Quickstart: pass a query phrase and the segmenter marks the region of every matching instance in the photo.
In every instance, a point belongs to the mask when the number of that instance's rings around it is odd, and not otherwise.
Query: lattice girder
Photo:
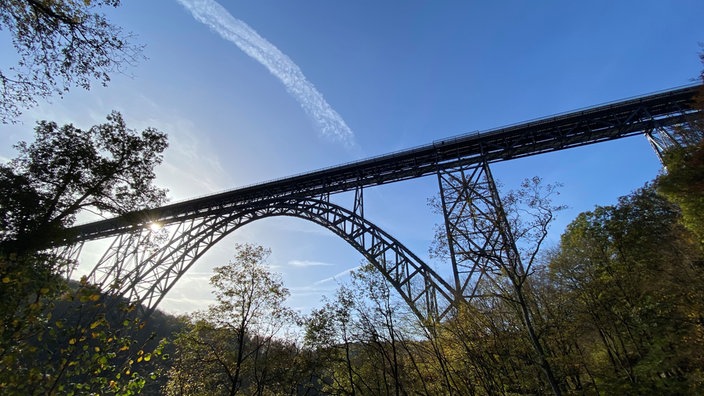
[[[438,179],[441,197],[441,206],[445,222],[448,252],[452,263],[455,287],[458,292],[458,297],[465,301],[470,301],[475,298],[482,297],[482,282],[489,282],[496,286],[502,274],[500,263],[512,261],[506,259],[509,255],[514,262],[517,254],[507,220],[503,211],[499,195],[487,162],[438,172]]]
[[[116,238],[92,273],[92,280],[102,285],[116,285],[113,292],[141,304],[151,313],[182,275],[212,246],[237,229],[259,219],[276,216],[289,216],[308,220],[325,227],[344,239],[378,269],[395,288],[420,319],[427,320],[441,319],[451,310],[456,292],[448,283],[414,254],[393,237],[359,215],[323,199],[305,198],[271,199],[254,206],[243,207],[203,218],[189,220],[162,232],[161,241],[156,241],[154,232],[146,228],[134,233]],[[140,252],[135,248],[141,245],[149,248]],[[141,262],[136,265],[125,265],[125,261],[133,264],[138,258]]]
[[[64,276],[69,280],[78,263],[78,259],[81,253],[84,243],[80,242],[75,244],[69,245],[57,246],[51,249],[51,255],[59,258],[64,261],[66,266],[60,269]]]

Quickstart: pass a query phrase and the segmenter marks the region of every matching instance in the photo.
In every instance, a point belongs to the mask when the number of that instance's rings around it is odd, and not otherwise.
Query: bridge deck
[[[419,147],[303,174],[245,187],[109,219],[77,226],[71,229],[72,241],[96,239],[125,232],[153,221],[166,224],[204,216],[284,197],[310,197],[347,191],[362,187],[382,184],[420,177],[465,164],[477,163],[485,158],[491,162],[506,160],[605,141],[642,133],[653,128],[683,123],[687,114],[695,111],[692,107],[692,98],[702,85],[694,85],[523,123],[491,130],[450,137]]]

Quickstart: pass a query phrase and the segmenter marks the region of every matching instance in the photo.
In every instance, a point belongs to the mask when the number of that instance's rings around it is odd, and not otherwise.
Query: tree
[[[504,299],[479,299],[469,304],[461,305],[454,316],[439,326],[429,340],[435,347],[438,361],[443,361],[443,365],[437,368],[445,377],[451,394],[496,394],[500,395],[519,394],[547,394],[548,390],[544,382],[542,370],[535,362],[533,347],[526,334],[521,318],[517,315],[515,306]],[[546,344],[545,340],[541,333],[541,343]]]
[[[417,352],[411,339],[413,333],[420,334],[421,325],[405,301],[400,298],[393,287],[377,268],[367,263],[351,273],[351,281],[350,288],[353,292],[352,306],[355,312],[355,326],[358,341],[365,345],[364,352],[368,366],[364,376],[368,382],[375,383],[374,393],[381,393],[398,395],[416,392],[428,393],[427,384],[414,356]]]
[[[679,209],[657,194],[651,185],[619,200],[616,206],[598,207],[593,211],[580,214],[568,227],[562,237],[559,251],[551,261],[550,268],[554,283],[562,297],[555,315],[567,318],[564,325],[574,343],[571,360],[583,362],[577,375],[594,379],[581,382],[593,386],[593,391],[623,394],[699,394],[702,390],[703,310],[704,273],[701,266],[702,252],[692,241],[691,234],[679,224]]]
[[[0,394],[7,395],[102,394],[131,395],[139,393],[149,380],[155,380],[157,376],[154,363],[162,360],[163,341],[157,346],[152,336],[144,336],[141,330],[146,324],[126,311],[131,308],[125,304],[122,309],[106,312],[104,296],[99,289],[84,282],[79,285],[69,285],[64,283],[54,288],[44,288],[41,300],[31,303],[34,315],[17,319],[31,322],[18,327],[13,321],[12,326],[21,330],[14,333],[14,343],[0,345]]]
[[[100,303],[98,294],[92,293],[86,299],[85,294],[91,287],[86,284],[76,291],[69,288],[61,273],[71,263],[47,252],[52,243],[68,237],[65,228],[73,224],[77,215],[85,209],[100,214],[118,214],[161,204],[165,199],[165,191],[154,186],[154,167],[162,161],[161,154],[167,145],[165,134],[150,128],[140,133],[127,128],[120,114],[115,112],[108,116],[108,122],[83,131],[71,125],[59,127],[54,123],[43,121],[36,126],[36,140],[30,144],[22,142],[17,145],[18,157],[0,167],[0,301],[0,357],[5,361],[15,363],[4,367],[16,367],[16,371],[1,370],[2,381],[6,386],[24,384],[22,389],[66,389],[68,383],[84,384],[88,373],[77,368],[95,367],[85,364],[85,359],[99,359],[100,353],[85,355],[81,339],[86,333],[94,343],[103,340],[115,346],[118,338],[102,331],[104,322],[96,322],[93,315],[79,315],[79,322],[68,322],[52,319],[53,312],[59,302],[70,300],[78,301],[77,310],[82,311]],[[84,335],[64,339],[69,330]],[[110,346],[93,344],[111,355]],[[46,353],[51,353],[55,358],[47,360]],[[102,360],[93,362],[103,368]],[[49,342],[54,342],[57,348],[51,348]],[[63,339],[68,345],[59,347]]]
[[[306,346],[316,351],[320,367],[319,372],[318,387],[325,393],[355,395],[362,387],[363,382],[356,370],[356,365],[353,357],[358,355],[354,350],[356,341],[353,331],[353,314],[354,298],[352,290],[343,285],[339,288],[333,301],[328,301],[322,308],[313,310],[305,322],[305,339]]]
[[[120,0],[9,0],[0,2],[0,29],[7,29],[17,54],[16,65],[0,71],[0,123],[13,122],[23,109],[36,105],[38,98],[47,98],[53,95],[61,95],[74,86],[89,89],[94,81],[106,86],[110,79],[110,75],[121,71],[125,65],[136,63],[141,56],[142,47],[132,42],[134,37],[117,26],[110,23],[98,10],[103,7],[119,7]]]
[[[166,135],[150,127],[140,133],[127,127],[120,113],[114,112],[107,116],[107,122],[84,130],[69,124],[60,127],[54,122],[40,121],[35,129],[36,137],[34,143],[21,142],[14,147],[18,150],[18,156],[7,164],[0,164],[0,250],[7,254],[13,252],[36,251],[46,247],[50,241],[75,221],[77,214],[85,209],[100,215],[116,215],[160,205],[166,201],[166,190],[154,186],[154,167],[162,162],[162,153],[167,147]]]
[[[697,144],[685,147],[674,148],[665,152],[664,161],[667,171],[658,177],[657,182],[658,191],[680,207],[682,211],[684,224],[697,236],[700,244],[704,245],[704,139]]]
[[[548,233],[549,227],[557,212],[565,207],[552,204],[552,198],[559,193],[556,185],[545,184],[539,177],[524,180],[519,190],[509,192],[500,198],[486,166],[483,171],[487,174],[485,182],[467,186],[468,180],[461,178],[454,179],[454,191],[472,190],[473,197],[462,197],[462,199],[486,202],[481,208],[472,207],[459,213],[446,213],[453,225],[453,239],[469,241],[463,252],[467,259],[478,262],[484,283],[476,285],[480,298],[494,298],[502,301],[481,304],[492,308],[483,314],[491,315],[494,308],[500,306],[514,311],[534,352],[533,361],[541,368],[549,386],[554,394],[561,394],[561,384],[550,364],[549,356],[537,326],[540,322],[540,308],[536,302],[530,279],[538,265],[539,253]],[[436,232],[435,253],[445,257],[449,256],[448,243],[444,231]],[[430,202],[441,212],[440,200]]]
[[[665,171],[656,180],[657,190],[681,208],[683,215],[682,219],[685,226],[689,228],[697,237],[700,244],[704,247],[704,106],[704,87],[701,87],[693,99],[693,106],[698,112],[689,115],[686,122],[673,128],[670,135],[677,144],[665,151],[662,158]],[[704,83],[704,68],[699,77],[700,81]],[[700,55],[700,59],[704,64],[704,51]]]
[[[289,294],[278,276],[270,272],[265,263],[270,251],[260,246],[246,244],[237,246],[234,260],[227,265],[215,268],[215,273],[211,278],[216,301],[207,311],[191,317],[192,326],[190,330],[179,335],[174,342],[177,349],[167,388],[167,394],[176,395],[184,391],[194,394],[236,394],[241,391],[261,393],[262,389],[270,389],[285,370],[292,370],[284,360],[272,358],[281,351],[284,344],[274,338],[285,328],[295,323],[295,313],[283,304]]]
[[[314,310],[305,321],[305,346],[314,350],[318,367],[318,377],[317,390],[324,394],[379,394],[394,395],[417,394],[445,394],[450,393],[444,383],[435,376],[434,368],[428,362],[434,356],[428,356],[423,341],[422,329],[417,317],[380,272],[368,262],[351,273],[351,282],[340,286],[334,298],[326,302],[322,308]]]
[[[689,118],[687,123],[677,127],[671,132],[680,145],[667,149],[663,155],[663,163],[666,169],[656,180],[657,189],[672,202],[679,206],[682,211],[682,223],[695,234],[700,244],[704,247],[704,88],[701,88],[694,101],[694,106],[700,111]],[[700,77],[704,82],[704,70]],[[704,63],[704,53],[701,57]]]

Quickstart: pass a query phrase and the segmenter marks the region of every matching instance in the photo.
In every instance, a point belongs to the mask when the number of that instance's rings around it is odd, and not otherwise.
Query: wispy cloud
[[[310,267],[333,266],[334,264],[322,262],[305,260],[292,260],[287,263],[291,266],[302,268]]]
[[[306,79],[301,70],[292,60],[241,20],[235,18],[223,7],[214,0],[177,0],[200,22],[208,26],[222,37],[238,46],[241,50],[264,66],[283,83],[287,90],[300,104],[308,116],[312,118],[324,136],[336,139],[352,147],[354,137],[353,133],[342,118],[325,100],[320,92]]]
[[[325,283],[333,281],[337,281],[340,277],[346,276],[350,273],[360,268],[362,266],[355,266],[357,267],[350,268],[338,273],[331,277],[326,278],[315,282],[313,284],[314,286],[318,286]]]

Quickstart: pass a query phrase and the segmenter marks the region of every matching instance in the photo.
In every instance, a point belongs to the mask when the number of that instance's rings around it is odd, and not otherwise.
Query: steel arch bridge
[[[54,244],[65,258],[78,258],[84,241],[113,238],[110,245],[92,270],[88,280],[145,307],[148,316],[184,273],[211,247],[237,229],[259,219],[276,216],[291,216],[311,221],[326,228],[345,240],[381,272],[421,320],[440,320],[446,317],[458,303],[480,297],[479,284],[491,280],[495,272],[493,261],[496,257],[515,254],[515,246],[504,216],[490,226],[478,227],[478,218],[502,212],[501,201],[490,171],[490,163],[533,155],[640,134],[646,135],[657,155],[679,142],[670,129],[687,121],[697,112],[692,99],[703,86],[694,85],[487,131],[462,135],[441,140],[416,148],[147,210],[71,228],[66,239]],[[365,218],[363,192],[367,187],[433,175],[437,177],[452,268],[452,280],[443,278],[397,240]],[[331,194],[355,191],[353,209],[346,209],[329,201]],[[151,226],[157,224],[164,229],[155,232]]]
[[[449,284],[394,238],[356,213],[334,204],[325,199],[311,198],[287,198],[271,200],[259,205],[245,206],[177,224],[160,243],[158,233],[148,228],[141,228],[117,237],[95,267],[90,276],[95,283],[110,286],[115,292],[147,307],[149,313],[156,307],[166,293],[187,270],[212,246],[237,229],[259,219],[277,216],[289,216],[311,221],[326,228],[342,238],[385,274],[416,314],[423,317],[436,310],[436,295],[445,303],[444,310],[449,308],[448,303],[453,300]]]

